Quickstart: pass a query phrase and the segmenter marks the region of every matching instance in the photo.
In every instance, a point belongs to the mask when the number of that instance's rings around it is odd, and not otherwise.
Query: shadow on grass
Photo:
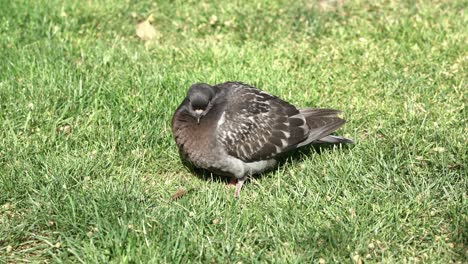
[[[268,175],[268,173],[276,169],[281,166],[295,162],[301,162],[304,160],[312,153],[320,154],[326,151],[345,149],[346,150],[352,148],[354,144],[325,144],[317,144],[305,146],[293,151],[287,152],[277,157],[278,163],[274,168],[263,173],[250,176],[256,179],[260,179]],[[181,158],[182,162],[189,171],[196,176],[201,179],[208,181],[223,183],[228,184],[232,184],[234,178],[228,175],[223,175],[218,173],[214,173],[207,170],[198,168],[193,165],[189,162]],[[249,179],[245,182],[248,183]]]

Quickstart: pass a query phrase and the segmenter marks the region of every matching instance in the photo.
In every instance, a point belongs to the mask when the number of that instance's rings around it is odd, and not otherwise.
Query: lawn
[[[271,0],[249,1],[121,1],[113,0],[81,1],[80,0],[1,1],[0,10],[0,263],[31,262],[136,263],[241,263],[265,262],[278,263],[433,263],[468,262],[467,94],[468,38],[466,10],[468,6],[464,0],[412,1],[379,0],[346,1],[342,0],[302,1]],[[233,198],[233,190],[217,177],[197,177],[180,161],[170,128],[171,116],[192,83],[203,82],[212,84],[235,80],[249,83],[302,107],[327,107],[341,109],[348,123],[337,132],[356,141],[351,146],[306,148],[296,152],[276,169],[246,183],[238,200]],[[136,35],[135,26],[148,17],[155,31],[153,38],[145,42]],[[185,194],[174,200],[173,194],[184,190]]]

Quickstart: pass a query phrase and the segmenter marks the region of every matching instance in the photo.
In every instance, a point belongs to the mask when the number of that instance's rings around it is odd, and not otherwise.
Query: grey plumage
[[[205,84],[195,84],[190,87],[186,97],[174,114],[172,121],[172,131],[182,157],[196,166],[213,172],[217,174],[236,177],[238,181],[234,196],[238,197],[243,183],[247,176],[265,171],[274,166],[278,155],[312,143],[351,143],[352,141],[342,137],[329,135],[346,122],[337,116],[341,111],[330,109],[298,109],[287,102],[249,85],[237,82],[229,82],[212,86]]]

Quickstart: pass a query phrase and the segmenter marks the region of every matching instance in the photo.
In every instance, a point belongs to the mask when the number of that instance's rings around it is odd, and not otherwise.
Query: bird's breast
[[[176,120],[173,128],[174,138],[180,150],[186,159],[195,165],[195,166],[207,169],[216,159],[218,155],[216,152],[216,138],[214,128],[206,125],[203,121],[198,124],[195,122],[189,125],[184,122],[178,124],[177,120]]]

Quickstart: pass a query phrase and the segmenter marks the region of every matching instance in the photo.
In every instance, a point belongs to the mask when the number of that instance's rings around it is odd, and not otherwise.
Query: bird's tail
[[[347,121],[337,116],[340,112],[339,110],[329,109],[300,109],[300,113],[306,120],[307,124],[309,127],[309,137],[304,141],[297,145],[300,147],[312,143],[330,143],[334,144],[343,143],[352,143],[353,141],[349,139],[342,137],[329,135],[343,125]]]
[[[333,144],[348,143],[354,143],[354,141],[350,139],[340,136],[328,135],[328,136],[321,138],[315,141],[317,143],[329,143]]]

